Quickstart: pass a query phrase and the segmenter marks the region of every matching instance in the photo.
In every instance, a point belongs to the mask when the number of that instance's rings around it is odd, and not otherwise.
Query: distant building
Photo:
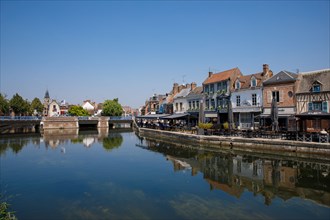
[[[230,97],[231,91],[235,90],[234,86],[234,82],[239,76],[243,76],[239,68],[234,68],[232,69],[217,73],[209,72],[208,78],[204,80],[203,85],[203,89],[204,99],[203,101],[205,108],[204,116],[206,121],[211,121],[215,122],[220,123],[228,122],[228,105],[230,101]]]
[[[202,95],[203,87],[201,86],[196,87],[196,83],[192,83],[191,86],[191,90],[189,94],[186,97],[188,104],[187,114],[188,113],[189,113],[191,122],[191,126],[195,126],[198,125],[200,112],[200,105],[201,101],[203,98],[203,93]]]
[[[86,110],[90,115],[93,115],[95,112],[95,102],[91,102],[91,100],[85,100],[84,102],[83,100],[82,108]]]
[[[43,107],[44,106],[43,112],[43,116],[49,117],[58,116],[61,114],[60,107],[60,105],[55,101],[57,100],[50,100],[50,97],[49,92],[50,91],[46,90],[46,94],[45,92]]]
[[[51,117],[55,116],[59,116],[61,112],[60,111],[60,105],[55,101],[57,100],[52,100],[49,105],[48,112],[48,116]]]
[[[282,71],[263,82],[263,112],[261,115],[261,125],[266,127],[270,127],[272,123],[271,120],[271,107],[272,99],[275,98],[277,102],[278,108],[278,122],[280,130],[287,130],[289,125],[289,119],[294,117],[296,112],[295,99],[295,91],[297,83],[298,74],[293,73],[288,71]]]
[[[308,132],[318,132],[323,129],[329,132],[330,130],[330,113],[329,109],[330,99],[330,69],[326,69],[322,70],[314,71],[299,74],[297,87],[296,94],[296,102],[297,112],[296,116],[299,120],[298,121],[298,130]]]
[[[263,71],[258,73],[242,76],[238,76],[234,82],[234,86],[235,90],[231,94],[231,98],[232,108],[235,126],[236,128],[244,130],[251,129],[254,125],[254,118],[262,113],[262,104],[263,106],[262,97],[262,83],[267,79],[273,76],[273,72],[269,68],[268,64],[263,64]]]

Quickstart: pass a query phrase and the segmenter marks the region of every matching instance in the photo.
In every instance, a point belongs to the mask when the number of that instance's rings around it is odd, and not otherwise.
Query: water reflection
[[[39,149],[41,142],[47,148],[55,149],[61,146],[61,152],[64,153],[66,152],[65,146],[69,144],[81,144],[88,149],[97,143],[102,143],[103,147],[106,151],[111,151],[112,149],[120,147],[122,145],[123,139],[122,135],[118,131],[112,130],[109,134],[109,129],[105,128],[95,130],[64,129],[56,129],[46,130],[40,134],[36,134],[32,135],[30,134],[26,137],[22,134],[14,136],[2,136],[0,140],[0,155],[5,154],[6,151],[10,149],[16,154],[20,152],[24,147],[30,143]]]
[[[210,186],[210,190],[220,190],[236,198],[240,198],[246,190],[250,191],[256,196],[263,196],[265,205],[269,206],[275,198],[280,198],[285,201],[292,198],[297,197],[305,198],[326,206],[330,207],[330,165],[329,161],[322,161],[310,160],[305,158],[283,159],[276,158],[269,156],[258,156],[229,152],[224,152],[212,151],[200,148],[187,147],[156,141],[152,139],[140,138],[140,142],[136,146],[152,151],[162,153],[168,161],[172,163],[175,172],[182,171],[190,171],[192,176],[201,173]]]

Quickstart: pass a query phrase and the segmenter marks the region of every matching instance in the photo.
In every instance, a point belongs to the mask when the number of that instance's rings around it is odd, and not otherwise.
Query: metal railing
[[[110,116],[110,120],[132,120],[133,119],[132,116]]]
[[[43,117],[37,116],[0,116],[0,120],[41,120],[42,118]]]

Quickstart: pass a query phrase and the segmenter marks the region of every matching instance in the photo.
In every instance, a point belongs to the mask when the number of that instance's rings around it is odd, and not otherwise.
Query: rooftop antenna
[[[182,75],[183,81],[182,79],[183,85],[185,84],[185,80],[184,79],[186,75]]]

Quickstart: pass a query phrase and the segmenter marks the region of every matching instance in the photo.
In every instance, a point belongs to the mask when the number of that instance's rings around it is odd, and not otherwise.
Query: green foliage
[[[103,145],[104,149],[108,150],[106,151],[111,151],[112,149],[117,148],[121,146],[123,141],[123,137],[119,134],[115,134],[117,135],[113,135],[103,139]]]
[[[6,100],[6,96],[0,93],[0,115],[5,115],[9,114],[9,103],[7,99]]]
[[[224,129],[227,130],[229,129],[229,123],[228,122],[224,122],[223,125]]]
[[[119,104],[118,99],[118,98],[111,100],[107,100],[103,103],[103,107],[102,114],[104,116],[121,116],[122,114],[122,106]]]
[[[72,116],[88,116],[90,115],[87,110],[83,109],[82,106],[71,106],[68,111],[68,113]]]
[[[16,93],[9,102],[9,104],[12,109],[16,115],[26,115],[30,113],[30,103],[26,100],[25,100],[17,93]]]
[[[34,110],[36,110],[38,114],[41,114],[43,110],[43,105],[39,99],[39,98],[36,97],[36,99],[35,97],[31,103],[30,110],[33,114]]]
[[[13,214],[13,212],[9,211],[9,207],[10,205],[6,202],[2,200],[4,200],[2,195],[0,193],[0,220],[14,220],[18,219]]]
[[[213,125],[212,123],[198,123],[198,127],[202,129],[211,129]]]

